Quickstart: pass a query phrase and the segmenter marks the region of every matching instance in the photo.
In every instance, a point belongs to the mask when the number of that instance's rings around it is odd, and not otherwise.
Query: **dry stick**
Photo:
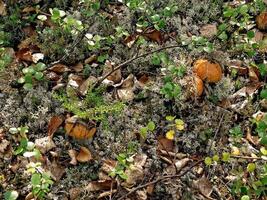
[[[198,161],[189,167],[187,170],[180,174],[169,175],[163,176],[151,182],[149,182],[145,184],[139,186],[135,188],[134,188],[126,194],[118,199],[118,200],[122,200],[131,194],[138,190],[153,184],[157,184],[155,183],[166,180],[172,178],[176,178],[184,176],[184,175],[190,171],[191,171],[191,169],[202,162],[204,161],[202,160],[200,160]]]
[[[265,160],[263,158],[259,157],[255,157],[243,156],[239,156],[231,155],[232,158],[236,158],[245,159],[251,160],[249,159],[253,160],[257,160],[260,161],[261,160]]]
[[[162,47],[153,51],[148,52],[140,55],[139,56],[137,55],[130,59],[120,64],[113,69],[102,77],[98,81],[92,88],[94,88],[98,86],[109,76],[114,72],[118,70],[122,67],[123,67],[128,64],[140,58],[145,57],[154,53],[167,49],[176,48],[185,46],[186,45],[174,45],[170,46]]]

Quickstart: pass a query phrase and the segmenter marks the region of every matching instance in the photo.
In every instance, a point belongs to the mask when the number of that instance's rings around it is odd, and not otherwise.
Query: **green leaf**
[[[166,116],[166,120],[168,121],[172,121],[177,117],[173,116]]]
[[[4,199],[7,200],[16,200],[17,199],[19,195],[17,191],[13,190],[14,191],[8,191],[4,193]]]
[[[267,99],[267,89],[263,89],[260,94],[260,97],[263,99]]]
[[[151,16],[151,20],[154,22],[156,22],[160,20],[160,15],[156,14],[156,15]]]
[[[247,166],[248,173],[249,171],[250,173],[254,171],[255,171],[256,167],[255,163],[249,163]]]
[[[212,158],[208,157],[206,157],[204,161],[204,163],[208,166],[210,166],[212,163]]]
[[[35,67],[36,71],[42,71],[46,69],[46,65],[44,63],[40,62],[38,63],[37,63]]]
[[[22,83],[21,84],[25,82],[25,78],[23,77],[22,77],[18,79],[18,83]]]
[[[212,159],[214,160],[212,161],[218,162],[219,160],[219,156],[218,155],[214,155]]]
[[[239,13],[243,15],[247,13],[248,11],[248,5],[245,4],[243,5],[239,8]]]
[[[34,77],[38,80],[42,80],[43,76],[44,76],[42,72],[36,72],[34,75]]]
[[[28,90],[32,90],[33,89],[33,85],[30,83],[25,83],[23,86],[24,89],[30,91]]]
[[[153,131],[154,131],[155,127],[156,127],[154,122],[152,121],[150,121],[147,125],[148,130]]]
[[[251,30],[247,32],[247,36],[249,40],[250,39],[254,38],[255,34],[254,31]]]
[[[228,38],[228,36],[225,31],[221,33],[218,37],[220,39],[224,41],[226,41]]]
[[[40,185],[41,183],[41,175],[37,173],[36,173],[32,175],[31,180],[31,184],[34,186]]]
[[[241,200],[250,200],[250,197],[247,195],[243,195],[241,198]]]
[[[148,128],[146,127],[141,127],[140,129],[140,133],[143,138],[146,138],[148,130]]]
[[[218,30],[221,31],[225,31],[227,29],[227,25],[224,23],[220,25],[219,24]]]
[[[223,152],[222,155],[222,161],[227,162],[230,160],[230,154],[227,152]]]
[[[16,155],[23,153],[27,148],[27,146],[28,140],[26,138],[22,138],[20,142],[20,144],[18,148],[14,153]]]
[[[101,5],[100,2],[97,2],[92,4],[92,7],[95,11],[99,10]]]
[[[155,53],[152,57],[151,61],[153,65],[160,65],[161,64],[161,60],[159,56],[156,54]]]

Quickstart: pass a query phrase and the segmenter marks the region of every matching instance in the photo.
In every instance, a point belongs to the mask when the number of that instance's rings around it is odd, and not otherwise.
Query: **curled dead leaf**
[[[80,150],[80,151],[76,157],[77,161],[82,162],[87,162],[93,159],[90,150],[85,147],[81,147]]]
[[[135,42],[139,37],[139,35],[137,34],[133,34],[128,36],[124,39],[123,43],[129,47],[127,48],[131,48]]]
[[[56,146],[52,139],[50,139],[52,138],[48,136],[46,137],[40,138],[35,140],[35,146],[44,154],[50,150],[56,147]]]
[[[67,119],[66,120],[65,127],[66,133],[76,139],[91,139],[94,135],[96,132],[96,128],[94,127],[89,127],[83,123],[78,121],[76,116],[74,116]]]
[[[68,151],[68,153],[71,159],[70,164],[75,165],[77,165],[77,158],[76,160],[77,152],[74,150],[72,149]]]
[[[265,11],[261,13],[256,17],[256,22],[258,29],[265,31],[267,30],[267,11]]]
[[[114,71],[112,74],[107,77],[107,81],[108,80],[113,82],[113,84],[116,84],[120,82],[122,78],[121,71],[121,69],[117,69],[119,70]],[[104,76],[109,73],[114,69],[114,64],[107,60],[105,64],[105,66],[103,72],[103,76]]]
[[[85,188],[85,191],[91,192],[95,191],[106,190],[110,190],[111,186],[114,188],[116,188],[116,184],[114,184],[112,180],[103,180],[105,181],[100,180],[98,181],[93,181],[88,184]],[[113,183],[113,187],[112,185]]]
[[[81,72],[82,71],[84,66],[82,66],[84,65],[80,62],[76,64],[71,68],[76,72]]]
[[[144,33],[140,34],[151,40],[158,43],[158,44],[162,44],[163,40],[163,38],[162,34],[159,30],[154,29],[150,30],[146,30]]]
[[[193,181],[193,186],[200,191],[200,193],[206,197],[206,198],[213,199],[211,198],[210,197],[210,196],[213,190],[212,186],[210,182],[206,177],[203,177],[197,180],[198,181]]]
[[[160,150],[168,151],[169,152],[173,152],[174,150],[174,141],[172,140],[170,140],[164,137],[160,137],[158,140],[158,145],[157,149]]]
[[[16,58],[19,60],[27,61],[31,62],[33,61],[32,58],[32,53],[30,49],[28,48],[21,48],[23,49],[19,49],[16,53]]]
[[[79,89],[79,93],[83,96],[85,96],[90,88],[91,88],[92,85],[97,82],[97,78],[93,76],[90,76],[84,81],[83,82],[80,86]]]
[[[53,116],[50,120],[48,126],[48,137],[49,135],[52,139],[54,133],[55,133],[60,126],[63,122],[63,118],[60,116]]]
[[[52,71],[58,74],[62,74],[62,73],[70,71],[70,70],[66,65],[60,64],[56,64],[49,68],[49,71]]]
[[[200,59],[195,62],[193,68],[194,73],[196,73],[203,81],[206,80],[211,83],[215,83],[221,80],[222,76],[222,70],[221,66],[217,63],[213,63],[209,61],[204,59]]]

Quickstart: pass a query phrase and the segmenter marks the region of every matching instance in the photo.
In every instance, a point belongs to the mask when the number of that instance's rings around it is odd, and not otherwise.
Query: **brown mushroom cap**
[[[267,30],[267,11],[265,11],[261,13],[256,17],[256,22],[258,29],[265,31]]]
[[[201,96],[203,92],[204,88],[204,86],[203,82],[198,76],[194,76],[195,86],[197,96]]]
[[[90,151],[85,147],[81,147],[80,151],[76,158],[78,160],[76,161],[82,162],[86,162],[90,160],[92,160],[92,156]]]
[[[207,60],[203,59],[199,59],[194,63],[193,70],[196,75],[202,80],[207,80],[207,82],[214,83],[215,83],[221,80],[222,76],[222,70],[221,66],[217,63],[213,63]]]

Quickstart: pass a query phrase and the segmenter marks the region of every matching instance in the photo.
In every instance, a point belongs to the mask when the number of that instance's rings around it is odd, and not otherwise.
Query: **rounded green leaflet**
[[[252,172],[255,171],[256,167],[256,164],[254,163],[249,163],[247,166],[247,168],[248,172]]]
[[[4,197],[5,200],[16,200],[17,199],[19,195],[17,191],[13,190],[14,191],[9,191],[5,192]]]

